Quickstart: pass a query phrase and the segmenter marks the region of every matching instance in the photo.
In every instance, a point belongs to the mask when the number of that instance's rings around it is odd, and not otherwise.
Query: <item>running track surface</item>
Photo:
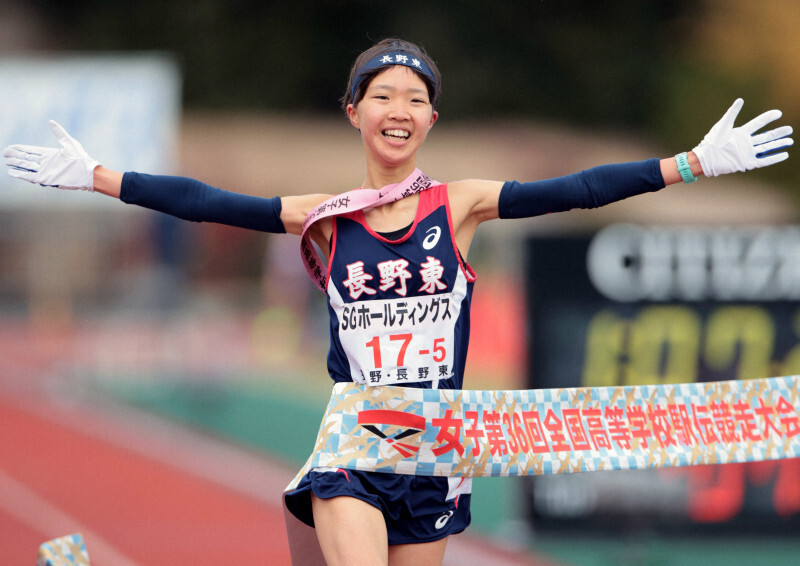
[[[249,564],[290,565],[280,494],[295,472],[269,458],[123,406],[73,400],[69,403],[37,392],[0,390],[0,565],[35,565],[37,547],[46,540],[77,532],[84,535],[92,566],[131,566]],[[446,565],[545,566],[546,561],[510,551],[468,535],[459,535],[449,541]]]

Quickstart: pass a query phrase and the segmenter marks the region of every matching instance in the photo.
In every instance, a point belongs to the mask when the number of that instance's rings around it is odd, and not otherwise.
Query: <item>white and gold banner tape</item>
[[[800,376],[791,376],[751,380],[648,386],[574,388],[512,391],[436,390],[385,386],[373,387],[336,383],[311,457],[305,468],[332,467],[405,474],[445,476],[521,476],[607,470],[654,468],[782,459],[800,457]]]

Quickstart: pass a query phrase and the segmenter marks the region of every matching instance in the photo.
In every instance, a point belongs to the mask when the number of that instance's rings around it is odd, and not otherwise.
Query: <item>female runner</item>
[[[529,183],[465,180],[439,184],[416,170],[417,154],[438,117],[440,75],[434,62],[417,45],[394,39],[380,41],[357,57],[342,104],[352,126],[361,133],[367,168],[361,188],[381,191],[356,191],[333,198],[325,193],[263,199],[215,189],[193,179],[117,172],[99,165],[55,122],[50,125],[62,148],[11,145],[4,151],[10,175],[34,183],[62,188],[91,190],[192,221],[210,221],[263,231],[304,235],[303,258],[312,277],[328,296],[331,342],[327,365],[333,381],[461,389],[468,341],[470,299],[475,275],[466,260],[478,225],[497,218],[520,218],[575,208],[591,208],[677,183],[770,165],[786,159],[792,129],[786,125],[764,133],[756,132],[782,115],[777,109],[767,112],[738,128],[733,125],[743,102],[739,98],[694,150],[668,158],[597,167],[564,177]],[[317,468],[305,475],[297,488],[286,495],[287,507],[301,520],[314,527],[328,565],[387,564],[416,566],[442,564],[448,535],[463,531],[469,523],[470,479],[397,475]],[[328,266],[319,263],[309,240],[322,252]],[[392,318],[363,314],[384,312],[384,307],[394,313]]]

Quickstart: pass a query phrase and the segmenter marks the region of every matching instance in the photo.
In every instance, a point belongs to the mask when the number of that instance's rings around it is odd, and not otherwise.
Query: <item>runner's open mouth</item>
[[[410,134],[408,131],[396,129],[389,129],[382,132],[383,136],[390,139],[401,140],[405,140],[409,138]]]

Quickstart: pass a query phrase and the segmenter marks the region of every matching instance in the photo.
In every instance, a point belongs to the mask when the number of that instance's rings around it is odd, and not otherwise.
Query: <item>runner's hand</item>
[[[740,98],[735,101],[722,118],[708,133],[697,147],[693,150],[699,159],[704,175],[714,176],[768,166],[782,161],[788,158],[788,151],[782,151],[793,144],[793,140],[787,136],[792,134],[792,126],[784,126],[756,135],[758,130],[781,117],[781,110],[770,110],[758,116],[742,126],[734,128],[734,123],[744,101]]]
[[[73,138],[56,122],[50,119],[49,126],[61,147],[60,149],[26,145],[12,145],[5,148],[3,154],[9,167],[9,175],[32,183],[64,189],[93,191],[93,171],[100,164],[89,156],[80,143]]]

